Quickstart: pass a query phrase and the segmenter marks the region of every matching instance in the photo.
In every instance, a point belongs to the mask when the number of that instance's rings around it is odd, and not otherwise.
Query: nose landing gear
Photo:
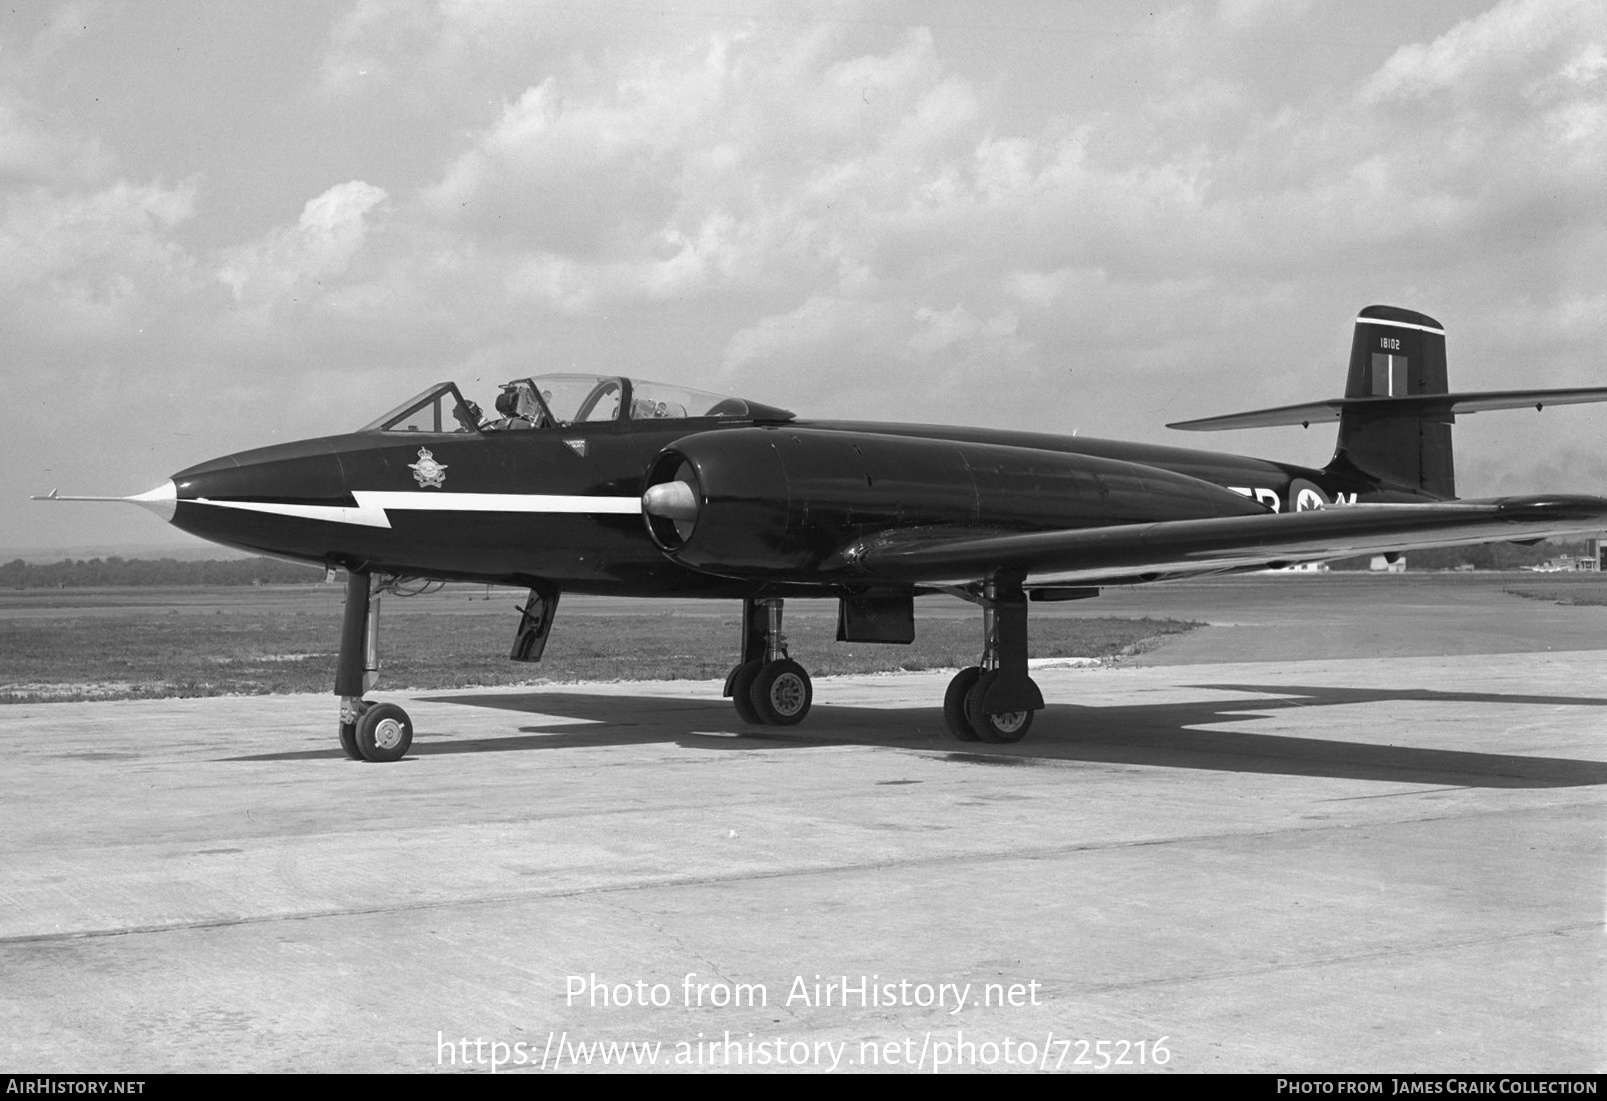
[[[385,762],[400,760],[411,746],[414,729],[405,709],[390,703],[375,704],[361,697],[377,683],[379,667],[378,644],[379,597],[384,585],[365,571],[348,573],[339,658],[337,662],[335,693],[340,696],[339,743],[349,759]]]

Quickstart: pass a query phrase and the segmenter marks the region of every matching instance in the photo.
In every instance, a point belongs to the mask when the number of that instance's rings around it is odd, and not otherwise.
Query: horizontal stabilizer
[[[1413,415],[1430,418],[1491,410],[1602,402],[1607,401],[1607,387],[1473,392],[1403,396],[1372,396],[1340,398],[1171,423],[1166,427],[1191,431],[1211,431],[1335,422],[1347,411],[1363,415]]]
[[[1358,504],[1306,511],[1023,533],[1001,533],[954,529],[894,530],[856,540],[839,552],[832,564],[845,572],[888,581],[964,585],[1003,571],[1022,573],[1028,585],[1063,583],[1109,584],[1280,566],[1293,563],[1442,546],[1583,534],[1607,530],[1607,498],[1558,495],[1411,504]]]

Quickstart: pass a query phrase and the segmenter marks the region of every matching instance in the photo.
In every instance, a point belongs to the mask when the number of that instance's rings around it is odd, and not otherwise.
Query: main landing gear
[[[788,657],[785,638],[781,631],[783,604],[782,598],[748,598],[743,605],[741,660],[728,674],[723,694],[731,698],[739,715],[746,723],[768,725],[796,725],[807,715],[812,701],[812,684],[804,668]]]
[[[380,762],[400,760],[412,743],[413,725],[405,710],[392,703],[373,703],[361,698],[378,680],[378,626],[380,595],[385,583],[365,572],[350,572],[348,578],[334,693],[340,697],[339,741],[348,758]]]
[[[1027,671],[1027,600],[1018,580],[997,577],[984,583],[980,596],[966,596],[982,606],[984,621],[984,648],[980,665],[962,669],[950,682],[944,700],[944,719],[951,733],[962,742],[1014,743],[1022,739],[1030,728],[1034,714],[1045,706],[1041,692]]]

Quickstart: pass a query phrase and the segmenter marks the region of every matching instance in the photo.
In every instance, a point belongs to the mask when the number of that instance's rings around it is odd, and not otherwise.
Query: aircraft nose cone
[[[128,497],[123,499],[149,510],[168,522],[172,521],[176,512],[177,490],[174,480],[170,479],[160,485],[144,493]]]

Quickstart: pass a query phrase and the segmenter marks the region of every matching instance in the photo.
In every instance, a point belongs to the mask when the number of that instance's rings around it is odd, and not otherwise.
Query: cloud
[[[61,59],[83,35],[87,25],[98,13],[99,3],[64,3],[47,12],[33,12],[34,22],[43,24],[27,39],[29,24],[26,16],[0,28],[0,189],[46,185],[83,187],[107,183],[115,173],[115,161],[103,140],[68,122],[48,91],[48,78],[64,67]]]
[[[296,226],[276,228],[259,241],[226,251],[217,278],[229,287],[236,301],[247,306],[266,307],[296,294],[318,295],[345,274],[370,234],[372,213],[387,199],[386,191],[357,179],[333,187],[306,203]]]
[[[1372,127],[1401,192],[1449,197],[1456,206],[1447,208],[1455,230],[1495,232],[1495,221],[1504,221],[1524,235],[1573,236],[1583,222],[1599,222],[1600,192],[1607,175],[1607,27],[1598,4],[1575,0],[1506,0],[1489,11],[1454,27],[1429,43],[1404,46],[1360,86],[1356,98],[1359,113]],[[1415,137],[1420,143],[1414,152],[1402,143]]]
[[[911,391],[934,408],[992,370],[1017,381],[976,404],[960,396],[947,414],[1054,422],[1059,390],[1021,409],[1020,388],[1091,362],[1090,387],[1183,374],[1212,398],[1255,401],[1269,387],[1310,388],[1237,370],[1234,343],[1249,328],[1301,368],[1358,304],[1386,299],[1444,314],[1452,303],[1475,318],[1563,319],[1577,356],[1588,307],[1603,291],[1591,254],[1602,245],[1604,35],[1583,4],[1512,0],[1395,53],[1355,51],[1323,74],[1268,77],[1267,51],[1344,48],[1294,34],[1284,6],[1243,0],[1167,11],[1089,45],[1067,38],[1073,58],[1017,41],[992,56],[951,27],[902,27],[877,18],[800,19],[762,3],[735,16],[644,11],[627,26],[606,27],[559,4],[358,1],[331,31],[314,106],[417,123],[420,151],[410,183],[370,171],[307,201],[296,221],[196,257],[183,249],[182,221],[150,217],[126,242],[162,259],[146,272],[212,321],[211,339],[262,360],[315,346],[351,371],[515,370],[530,362],[654,373],[766,392],[829,380],[861,393]],[[106,189],[111,163],[95,141],[0,110],[0,147],[69,208]],[[1096,105],[1062,97],[1072,73],[1097,67],[1123,76]],[[439,104],[461,104],[470,128],[445,131]],[[1343,25],[1337,6],[1308,4],[1301,19]],[[187,194],[191,211],[219,198],[149,183],[153,193]],[[55,229],[11,228],[40,252]],[[1030,71],[1056,94],[1028,96]]]
[[[55,183],[86,185],[105,180],[115,169],[114,159],[97,138],[47,128],[24,117],[40,113],[0,90],[0,188]]]
[[[872,37],[833,26],[746,22],[688,41],[569,58],[509,99],[417,201],[404,204],[415,243],[448,242],[430,261],[414,256],[407,274],[435,281],[429,300],[466,299],[478,330],[530,341],[541,316],[596,322],[672,308],[713,311],[728,327],[673,353],[686,364],[713,351],[728,382],[762,386],[766,374],[839,378],[983,371],[990,360],[1036,378],[1076,346],[1125,373],[1209,372],[1234,324],[1283,308],[1290,329],[1311,323],[1302,299],[1320,285],[1343,300],[1322,303],[1340,315],[1367,300],[1397,296],[1431,309],[1477,279],[1473,266],[1528,246],[1521,238],[1589,237],[1588,183],[1599,176],[1597,38],[1565,4],[1561,31],[1539,3],[1506,5],[1310,95],[1267,102],[1251,60],[1233,58],[1231,38],[1189,58],[1177,46],[1206,25],[1187,11],[1169,14],[1162,37],[1120,42],[1125,69],[1161,72],[1153,87],[1110,115],[1024,114],[1003,129],[1000,90],[959,71],[924,28]],[[1283,16],[1265,5],[1225,3],[1212,16],[1217,35],[1251,26],[1265,35]],[[1505,79],[1526,90],[1523,109],[1511,117],[1478,106]],[[1380,260],[1425,282],[1375,285]],[[1451,96],[1439,111],[1403,110],[1401,97]],[[1404,82],[1405,60],[1430,58],[1421,87]],[[466,38],[461,18],[430,56]],[[1506,25],[1539,29],[1502,44]]]
[[[57,194],[43,187],[0,195],[0,287],[5,287],[13,323],[35,331],[82,338],[138,326],[157,307],[180,299],[193,288],[191,257],[172,240],[172,230],[194,214],[195,186],[193,181],[177,188],[121,182],[94,192]]]
[[[394,87],[406,77],[398,71],[398,61],[427,50],[440,38],[442,23],[438,7],[426,0],[358,0],[336,23],[331,32],[329,45],[322,59],[320,79],[324,92],[339,95],[380,84]]]
[[[48,63],[82,36],[90,23],[97,20],[106,7],[98,0],[71,0],[73,2],[61,3],[51,11],[47,22],[30,43],[30,62],[35,63]]]
[[[1429,43],[1414,43],[1399,48],[1384,65],[1363,84],[1359,97],[1365,102],[1407,102],[1443,92],[1458,100],[1521,101],[1543,91],[1546,82],[1535,82],[1537,71],[1571,76],[1588,84],[1601,74],[1601,9],[1593,0],[1504,0],[1487,12],[1458,24]]]

